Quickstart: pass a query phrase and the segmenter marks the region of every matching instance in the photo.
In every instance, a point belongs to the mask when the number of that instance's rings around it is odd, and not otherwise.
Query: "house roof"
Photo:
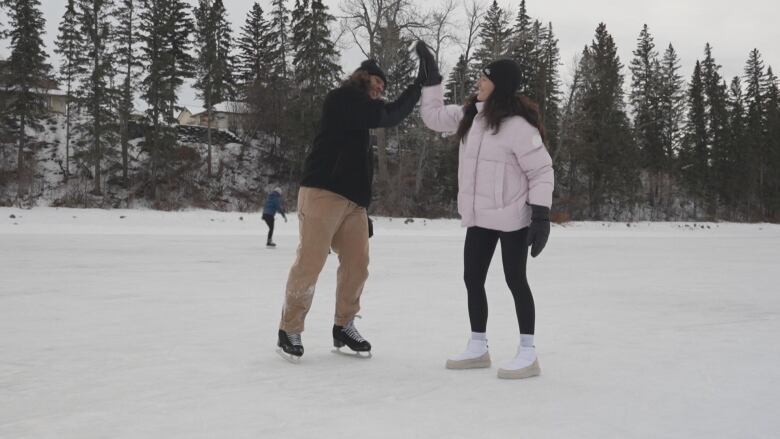
[[[214,107],[214,111],[225,113],[230,113],[245,114],[250,112],[249,106],[245,102],[226,101],[216,104]]]
[[[59,84],[55,79],[51,78],[47,78],[42,80],[37,84],[38,88],[36,92],[41,94],[57,96],[64,96],[67,94],[65,92],[59,89]],[[0,72],[4,71],[10,65],[10,61],[6,59],[0,59]],[[13,89],[2,83],[4,89],[7,91],[11,91]]]
[[[42,95],[53,96],[65,96],[67,95],[66,91],[55,88],[47,88],[33,88],[29,90],[33,92]],[[0,90],[7,92],[12,92],[17,91],[20,89],[17,87],[0,86]]]
[[[47,95],[56,96],[67,96],[67,92],[58,88],[53,88],[55,89],[48,89],[46,92]]]
[[[216,113],[241,114],[248,114],[251,112],[250,108],[247,104],[243,102],[233,101],[225,101],[214,105],[212,110]],[[195,112],[186,108],[184,110],[189,110],[193,117],[205,115],[208,111],[203,110]]]

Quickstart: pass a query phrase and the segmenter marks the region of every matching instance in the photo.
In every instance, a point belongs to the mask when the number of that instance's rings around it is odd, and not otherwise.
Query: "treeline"
[[[182,0],[68,0],[58,30],[55,51],[61,58],[60,66],[51,66],[41,38],[44,25],[39,0],[7,0],[1,6],[8,12],[7,33],[12,55],[1,71],[4,89],[2,106],[2,147],[16,146],[17,156],[3,155],[5,169],[13,168],[13,179],[6,172],[4,183],[17,185],[18,197],[25,197],[38,170],[42,145],[36,140],[51,114],[47,112],[43,87],[56,77],[66,94],[69,104],[65,116],[65,157],[61,159],[63,184],[74,178],[91,181],[91,195],[101,197],[107,188],[132,188],[134,195],[159,200],[194,177],[202,177],[191,171],[193,167],[203,171],[206,179],[219,178],[212,172],[212,112],[215,105],[225,101],[247,101],[257,110],[244,129],[248,145],[260,147],[251,139],[267,132],[275,140],[270,152],[271,156],[287,148],[299,135],[287,137],[288,119],[311,118],[309,89],[334,85],[341,72],[327,25],[333,20],[320,0],[296,2],[294,10],[288,10],[284,0],[277,0],[267,15],[257,3],[250,12],[239,36],[234,38],[222,0],[200,0],[194,9]],[[208,115],[207,152],[203,158],[177,137],[178,96],[183,83],[191,79]],[[131,144],[130,128],[138,97],[145,103],[143,141]],[[301,152],[286,158],[299,159]],[[293,96],[297,106],[289,105]]]
[[[320,0],[273,0],[266,11],[257,2],[247,14],[239,33],[233,35],[222,0],[200,0],[195,8],[180,0],[68,0],[60,23],[55,50],[62,62],[52,67],[41,38],[44,24],[38,0],[0,0],[8,19],[0,22],[12,55],[2,70],[0,166],[2,185],[15,185],[19,197],[30,197],[24,182],[41,173],[39,133],[47,116],[39,85],[56,77],[71,103],[65,116],[65,152],[60,171],[64,185],[89,182],[94,198],[120,187],[129,195],[160,201],[194,178],[210,186],[229,186],[220,170],[213,170],[211,126],[202,152],[177,138],[178,93],[185,80],[193,80],[210,122],[213,105],[225,101],[244,102],[248,111],[239,134],[262,161],[245,167],[246,178],[295,188],[305,154],[315,134],[322,100],[350,71],[342,72],[338,42],[357,46],[366,57],[376,58],[388,74],[387,97],[392,100],[416,75],[416,63],[407,49],[417,38],[428,42],[444,72],[448,101],[461,104],[472,91],[482,66],[496,58],[511,57],[522,66],[523,90],[540,105],[547,132],[547,145],[556,166],[555,212],[559,219],[686,220],[780,221],[780,97],[777,78],[756,48],[749,53],[742,76],[724,79],[709,43],[688,79],[680,74],[682,63],[672,45],[658,49],[648,26],[640,30],[633,56],[625,67],[605,23],[597,26],[593,40],[583,48],[570,81],[562,82],[560,54],[553,24],[530,17],[524,0],[513,11],[475,0],[462,4],[447,0],[424,12],[414,0],[343,0],[339,23]],[[374,213],[392,215],[455,216],[458,147],[454,139],[433,134],[415,115],[393,130],[375,130],[376,170]],[[145,103],[143,139],[132,139],[130,127],[138,97]],[[457,47],[460,54],[452,66],[442,56]]]

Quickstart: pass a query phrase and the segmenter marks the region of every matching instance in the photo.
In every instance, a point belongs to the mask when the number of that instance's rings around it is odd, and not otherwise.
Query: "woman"
[[[416,49],[426,78],[422,92],[421,115],[426,126],[438,132],[456,132],[460,141],[458,175],[458,211],[467,230],[464,249],[464,275],[468,296],[468,308],[472,334],[465,351],[448,359],[446,367],[452,369],[490,367],[486,330],[488,311],[484,284],[496,245],[500,240],[505,278],[513,297],[520,331],[520,340],[516,356],[498,370],[498,378],[523,378],[539,375],[540,369],[534,345],[535,306],[526,277],[528,245],[534,258],[545,246],[550,231],[549,214],[553,189],[553,172],[551,158],[544,145],[544,129],[536,105],[526,98],[517,96],[520,80],[519,66],[512,60],[499,60],[487,65],[478,83],[478,93],[468,99],[464,106],[444,105],[441,78],[433,56],[423,42],[418,42]]]
[[[329,92],[323,103],[319,131],[305,160],[301,185],[298,195],[299,243],[295,261],[289,272],[277,343],[284,358],[297,363],[305,352],[301,338],[306,317],[311,306],[317,281],[331,248],[338,256],[339,264],[336,289],[336,306],[332,331],[334,347],[340,348],[344,346],[361,355],[369,356],[372,346],[357,330],[353,321],[358,313],[364,285],[368,278],[370,223],[366,214],[372,198],[373,168],[374,160],[370,142],[369,129],[395,127],[412,113],[421,93],[421,79],[409,85],[394,102],[385,102],[381,97],[387,81],[385,73],[374,60],[366,60],[341,86]]]

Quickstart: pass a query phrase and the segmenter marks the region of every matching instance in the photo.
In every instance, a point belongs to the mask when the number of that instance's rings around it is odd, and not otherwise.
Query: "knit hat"
[[[520,67],[516,62],[510,59],[501,59],[491,63],[483,69],[483,73],[494,85],[496,90],[507,93],[514,94],[518,89],[520,85]]]
[[[274,192],[275,192],[281,195],[282,191],[283,190],[279,187],[275,187],[273,191]]]
[[[363,61],[360,66],[356,71],[361,70],[365,71],[371,75],[377,76],[382,79],[386,87],[387,83],[387,79],[385,74],[375,59],[368,59]]]

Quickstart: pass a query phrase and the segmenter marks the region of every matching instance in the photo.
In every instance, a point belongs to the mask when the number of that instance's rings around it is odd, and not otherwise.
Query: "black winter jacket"
[[[314,140],[312,148],[305,161],[301,186],[325,189],[343,196],[359,205],[367,208],[371,200],[371,189],[373,178],[373,152],[370,147],[369,136],[369,129],[395,126],[411,113],[421,94],[421,87],[414,83],[404,91],[396,101],[389,103],[379,100],[371,99],[367,93],[353,86],[343,86],[329,92],[324,101],[319,131]]]

